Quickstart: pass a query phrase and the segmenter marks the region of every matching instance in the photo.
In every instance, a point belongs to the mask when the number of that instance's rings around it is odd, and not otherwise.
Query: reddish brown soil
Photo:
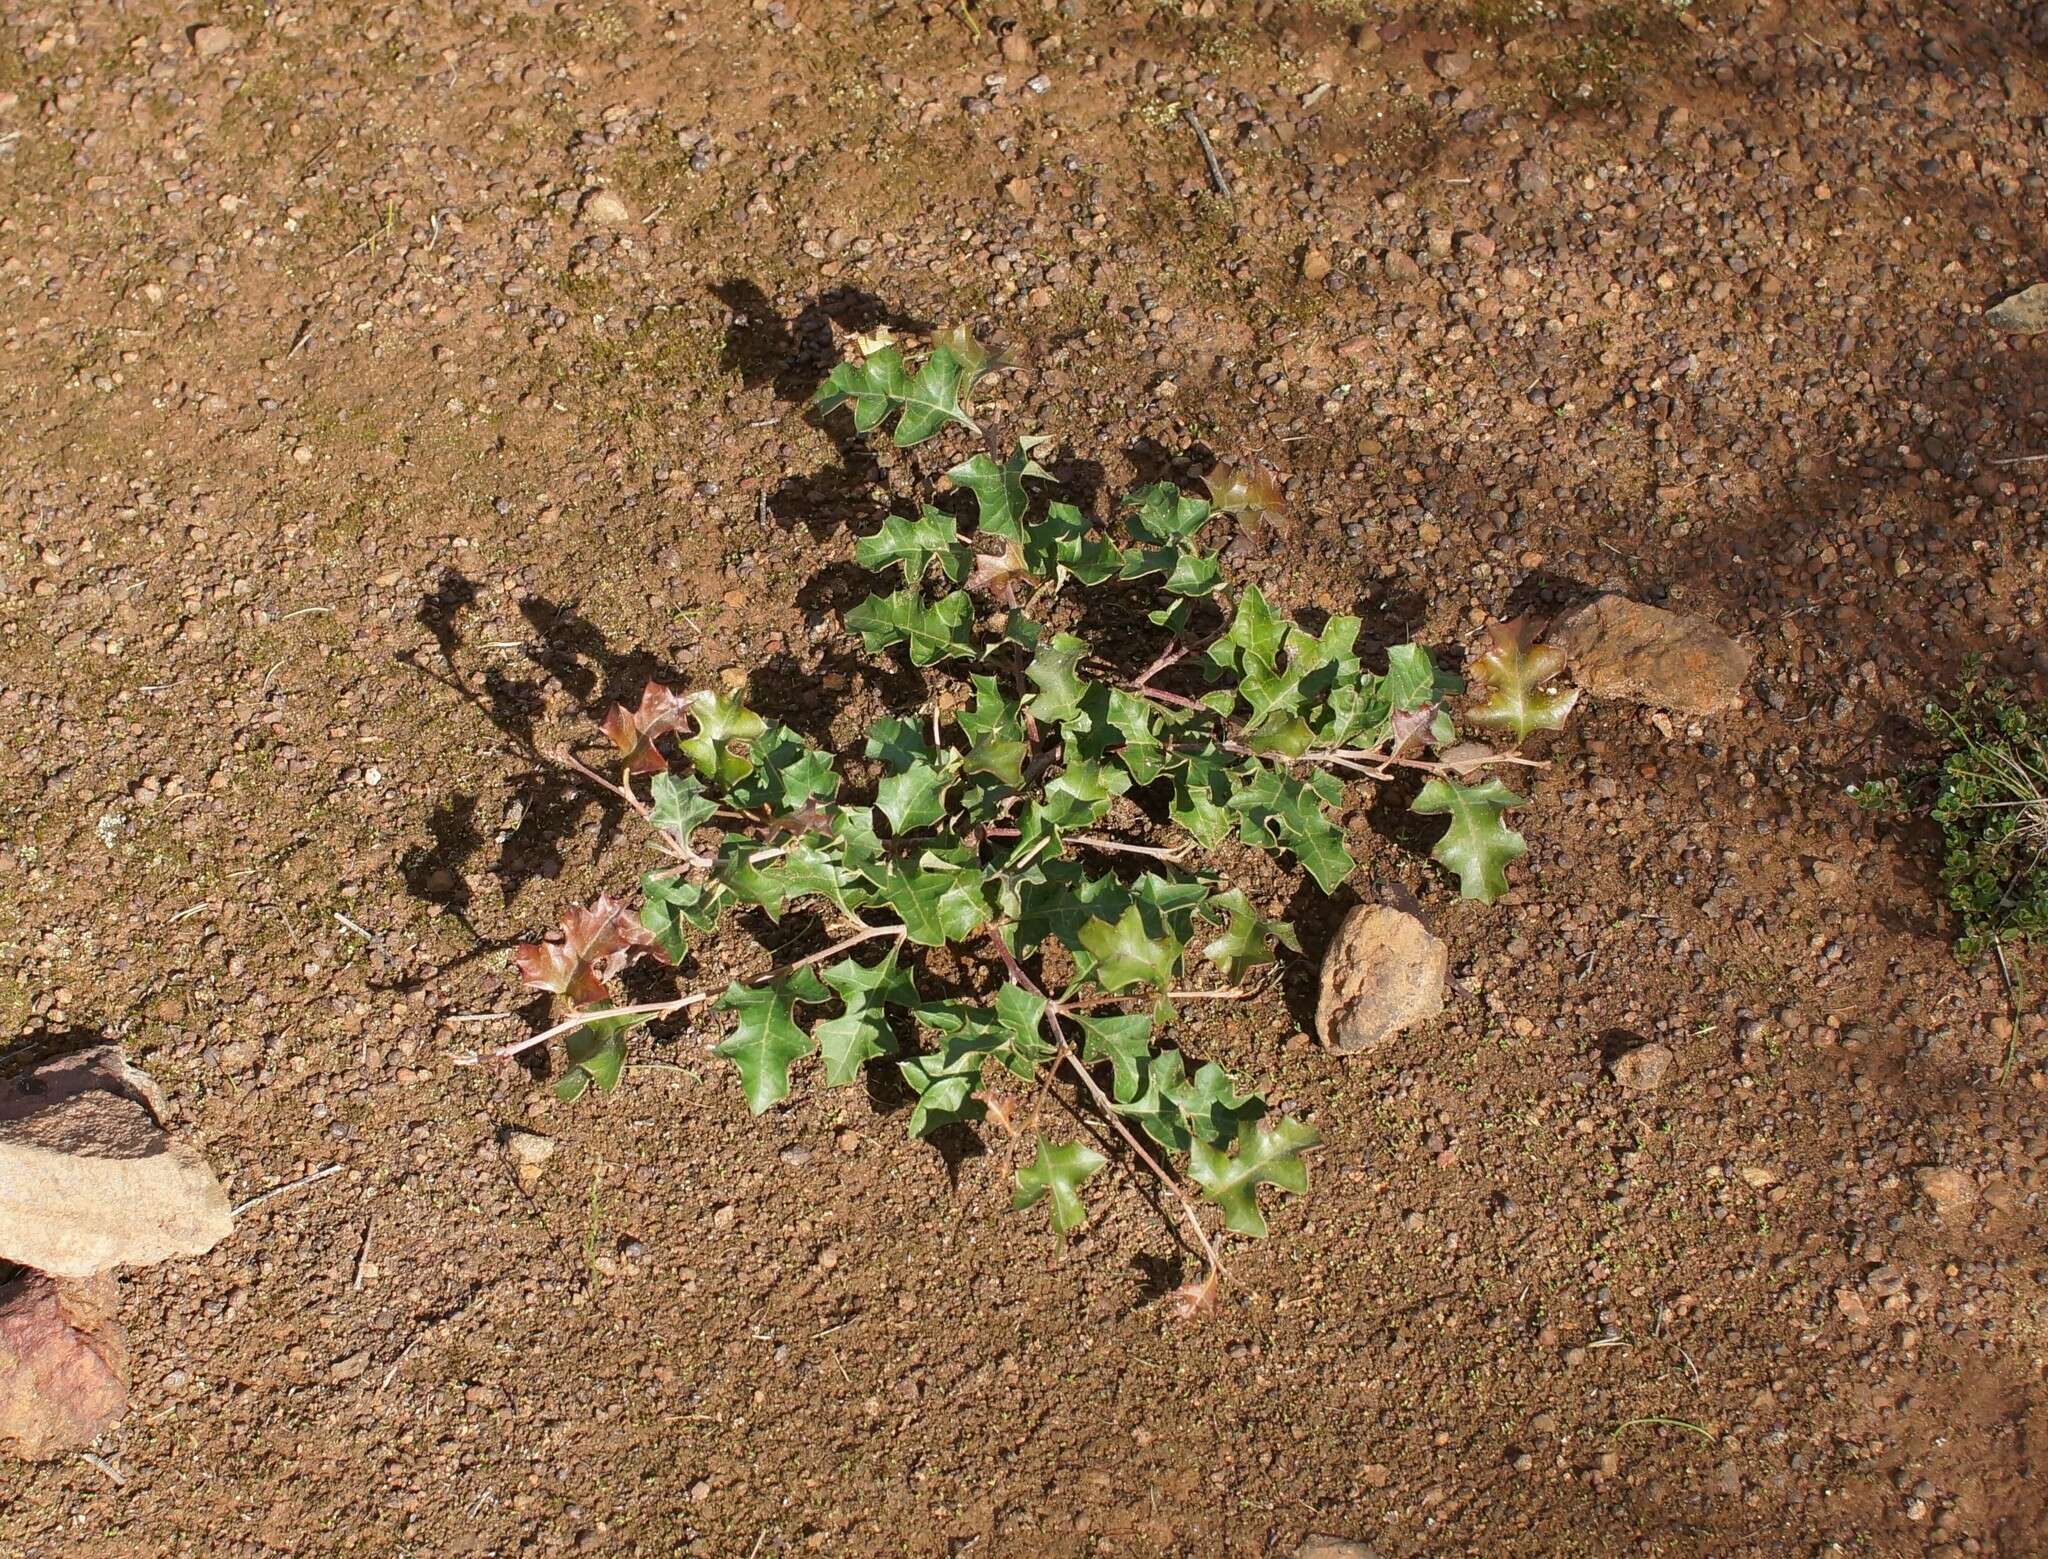
[[[1918,756],[1911,716],[1976,654],[2041,690],[2044,490],[2044,349],[1986,329],[1980,310],[2048,269],[2048,13],[1998,1],[1657,5],[1096,0],[827,0],[165,7],[20,0],[0,52],[0,509],[0,1017],[24,1036],[121,1035],[243,1198],[334,1163],[344,1171],[264,1203],[211,1256],[126,1277],[135,1400],[100,1455],[0,1476],[0,1550],[12,1554],[1265,1554],[1335,1531],[1395,1554],[2043,1553],[2046,965],[2019,962],[2034,1008],[2014,1035],[1997,971],[1953,959],[1925,833],[1860,818],[1842,787]],[[1479,617],[1607,586],[1713,618],[1759,652],[1745,711],[1693,726],[1595,706],[1552,746],[1509,902],[1461,905],[1368,796],[1352,819],[1360,876],[1419,892],[1454,950],[1450,1010],[1373,1061],[1325,1057],[1299,1035],[1336,905],[1270,871],[1255,886],[1296,909],[1307,951],[1280,992],[1186,1034],[1321,1128],[1310,1196],[1274,1206],[1274,1238],[1230,1250],[1237,1285],[1206,1321],[1172,1325],[1155,1299],[1189,1270],[1165,1218],[1117,1190],[1064,1260],[1007,1202],[1010,1147],[947,1156],[904,1137],[901,1101],[809,1086],[758,1122],[707,1048],[717,1020],[659,1030],[617,1095],[558,1108],[537,1075],[449,1060],[523,1029],[447,1019],[524,1008],[503,952],[644,859],[639,842],[543,757],[648,675],[741,682],[766,710],[840,744],[904,687],[860,678],[838,620],[849,542],[934,463],[864,459],[798,411],[842,324],[970,321],[1020,356],[990,422],[1056,436],[1060,471],[1098,509],[1126,481],[1246,452],[1284,469],[1292,523],[1237,538],[1232,565],[1292,610],[1361,610],[1371,635],[1456,646]],[[1625,1034],[1664,1039],[1677,1063],[1655,1094],[1622,1095],[1601,1065]],[[497,1145],[515,1123],[561,1141],[530,1196]],[[1914,1189],[1930,1164],[1975,1175],[1978,1205],[1938,1218]],[[1234,197],[1213,194],[1182,103],[1214,139]],[[627,203],[625,227],[576,219],[594,186]]]

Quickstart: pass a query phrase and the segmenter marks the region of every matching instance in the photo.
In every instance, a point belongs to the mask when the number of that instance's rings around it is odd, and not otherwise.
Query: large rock
[[[202,1157],[189,1146],[172,1141],[159,1123],[161,1099],[148,1077],[126,1063],[117,1046],[105,1046],[52,1060],[23,1075],[0,1080],[0,1259],[61,1277],[87,1278],[126,1264],[144,1264],[208,1251],[233,1229],[224,1189]]]
[[[1406,1029],[1439,1015],[1443,1011],[1448,950],[1416,916],[1388,906],[1360,905],[1347,914],[1322,961],[1317,1028],[1326,1046],[1347,1053],[1372,1049]]]
[[[118,1300],[112,1278],[99,1278],[83,1284],[62,1284],[36,1273],[0,1287],[0,1449],[32,1461],[47,1459],[86,1447],[121,1415],[127,1400],[128,1350],[125,1332],[112,1317]]]
[[[1692,714],[1715,714],[1739,708],[1752,657],[1750,649],[1700,619],[1608,594],[1554,622],[1546,639],[1566,655],[1573,680],[1592,697],[1617,699]]]
[[[1994,328],[2011,334],[2032,335],[2048,331],[2048,283],[2037,283],[2011,296],[1986,311],[1985,320]]]

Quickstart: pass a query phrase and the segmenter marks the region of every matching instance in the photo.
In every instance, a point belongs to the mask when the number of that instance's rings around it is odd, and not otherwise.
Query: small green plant
[[[892,1063],[913,1094],[912,1135],[986,1121],[1036,1152],[1017,1172],[1016,1207],[1044,1204],[1061,1241],[1086,1222],[1085,1187],[1108,1161],[1093,1145],[1058,1141],[1040,1122],[1057,1075],[1081,1089],[1075,1112],[1107,1147],[1115,1137],[1173,1196],[1208,1269],[1181,1297],[1192,1308],[1214,1293],[1222,1265],[1199,1211],[1166,1166],[1176,1160],[1233,1234],[1264,1235],[1259,1187],[1304,1192],[1313,1127],[1282,1118],[1215,1062],[1194,1063],[1165,1039],[1185,1005],[1244,997],[1295,933],[1190,859],[1232,839],[1295,862],[1329,892],[1354,869],[1343,832],[1329,816],[1348,780],[1424,776],[1414,809],[1448,821],[1434,852],[1468,897],[1491,902],[1526,844],[1503,820],[1522,799],[1485,769],[1533,761],[1458,736],[1449,705],[1464,687],[1417,644],[1395,645],[1378,671],[1359,654],[1357,619],[1333,616],[1315,634],[1279,614],[1258,589],[1230,590],[1203,533],[1217,514],[1276,509],[1276,485],[1252,468],[1220,467],[1203,497],[1157,482],[1122,500],[1118,535],[1051,494],[1040,438],[956,462],[944,477],[972,503],[972,519],[927,501],[856,542],[855,560],[894,583],[845,613],[868,654],[899,656],[934,684],[924,706],[875,720],[859,753],[829,754],[718,689],[681,693],[658,684],[605,718],[618,778],[570,761],[640,816],[663,860],[641,878],[637,908],[606,895],[569,913],[556,936],[517,949],[525,984],[566,1000],[566,1017],[498,1055],[561,1038],[567,1055],[562,1097],[617,1085],[633,1026],[710,1002],[733,1026],[720,1045],[756,1114],[786,1100],[799,1065],[833,1088]],[[978,435],[969,400],[998,360],[956,330],[913,366],[886,334],[863,338],[812,403],[907,448],[951,429]],[[827,946],[761,972],[663,1001],[623,1003],[614,984],[631,958],[685,965],[696,942],[743,909],[776,920],[805,909],[838,926]],[[1485,687],[1472,719],[1513,743],[1562,723],[1575,695],[1548,690],[1558,659],[1518,623],[1495,628],[1475,668]],[[1148,597],[1149,661],[1130,671],[1080,634],[1085,594],[1122,584]]]
[[[1889,778],[1853,788],[1852,795],[1869,810],[1898,813],[1909,810],[1908,789],[1932,789],[1928,811],[1941,830],[1943,844],[1942,885],[1960,923],[1958,950],[1965,958],[2048,934],[2048,707],[2025,707],[2005,684],[1985,684],[1973,676],[1961,688],[1953,707],[1931,702],[1925,712],[1926,728],[1944,749],[1938,765],[1907,782]]]

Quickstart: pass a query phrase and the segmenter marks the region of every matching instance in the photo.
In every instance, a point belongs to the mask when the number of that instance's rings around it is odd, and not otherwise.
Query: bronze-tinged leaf
[[[1560,690],[1544,686],[1563,671],[1566,659],[1560,650],[1538,641],[1537,623],[1525,615],[1507,623],[1490,623],[1486,629],[1484,651],[1471,662],[1472,679],[1486,694],[1485,700],[1468,714],[1473,724],[1511,732],[1518,743],[1539,730],[1560,729],[1579,697],[1578,689]]]
[[[652,680],[646,684],[638,708],[630,711],[623,705],[614,705],[605,716],[601,728],[620,753],[629,774],[650,774],[664,771],[668,764],[655,745],[659,737],[679,729],[689,708],[688,698]]]
[[[1014,607],[1019,604],[1017,593],[1018,585],[1033,583],[1033,578],[1020,549],[1014,541],[1009,541],[1000,554],[978,553],[964,588],[971,593]]]
[[[559,939],[519,945],[513,957],[527,987],[555,992],[582,1006],[609,1000],[608,981],[619,973],[635,951],[645,950],[663,958],[659,944],[622,902],[602,894],[592,904],[571,909],[561,923]]]
[[[1263,517],[1276,522],[1284,514],[1284,499],[1278,478],[1270,469],[1253,463],[1224,459],[1205,478],[1213,511]]]

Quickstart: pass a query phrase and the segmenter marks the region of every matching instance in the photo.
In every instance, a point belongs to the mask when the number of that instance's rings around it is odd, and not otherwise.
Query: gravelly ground
[[[347,1171],[257,1208],[212,1256],[128,1277],[136,1396],[102,1452],[126,1484],[74,1459],[0,1479],[6,1552],[1265,1553],[1330,1530],[1394,1553],[2040,1553],[2047,1032],[2036,993],[2015,1034],[1997,972],[1950,956],[1924,834],[1860,818],[1841,789],[1917,756],[1911,716],[1973,657],[2042,688],[2043,348],[1987,329],[1981,310],[2048,269],[2048,9],[1998,4],[1497,4],[862,3],[59,7],[23,0],[0,51],[0,509],[0,1014],[23,1035],[121,1034],[243,1196],[333,1162]],[[561,1110],[529,1076],[447,1058],[516,1027],[446,1023],[516,1003],[502,950],[638,860],[596,802],[542,757],[647,676],[726,681],[821,738],[850,742],[887,699],[837,625],[849,546],[930,463],[866,455],[797,411],[846,327],[959,321],[1011,346],[1026,370],[998,382],[991,427],[1053,434],[1061,478],[1098,508],[1129,481],[1250,452],[1282,469],[1292,519],[1236,536],[1231,566],[1291,609],[1359,610],[1371,635],[1457,645],[1481,618],[1609,587],[1713,618],[1759,652],[1743,713],[1690,725],[1597,706],[1559,742],[1524,824],[1535,846],[1502,907],[1462,906],[1359,805],[1360,874],[1423,894],[1454,948],[1451,1010],[1371,1064],[1320,1055],[1299,1034],[1316,953],[1339,908],[1283,879],[1311,954],[1281,995],[1196,1026],[1189,1044],[1272,1083],[1323,1131],[1312,1195],[1283,1209],[1217,1317],[1174,1328],[1151,1303],[1183,1258],[1150,1206],[1121,1198],[1063,1264],[1007,1206],[1004,1150],[950,1164],[902,1136],[899,1105],[811,1090],[757,1124],[689,1027],[611,1098]],[[1619,1033],[1663,1038],[1678,1064],[1653,1095],[1620,1094],[1600,1066]],[[533,1195],[517,1188],[496,1141],[515,1122],[561,1140]],[[1942,1216],[1915,1189],[1926,1167],[1964,1170],[1979,1200]]]

